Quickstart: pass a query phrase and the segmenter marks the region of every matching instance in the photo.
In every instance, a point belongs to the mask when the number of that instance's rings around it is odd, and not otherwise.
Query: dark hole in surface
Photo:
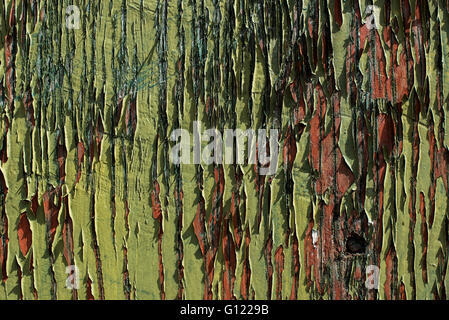
[[[294,185],[293,186],[293,181],[290,177],[289,179],[287,179],[285,186],[286,192],[287,194],[291,194],[293,193],[293,189]]]
[[[367,244],[364,238],[354,233],[352,233],[348,238],[346,242],[346,249],[347,253],[356,254],[364,253],[366,248]]]

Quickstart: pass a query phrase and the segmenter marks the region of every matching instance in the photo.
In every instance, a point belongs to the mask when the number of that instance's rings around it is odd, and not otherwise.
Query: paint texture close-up
[[[345,300],[446,299],[449,288],[447,269],[449,261],[449,0],[0,0],[0,299],[123,300],[131,299],[242,300],[307,300],[326,299]]]

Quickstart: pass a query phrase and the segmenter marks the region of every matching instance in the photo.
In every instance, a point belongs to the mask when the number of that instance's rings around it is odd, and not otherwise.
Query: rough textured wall
[[[449,234],[448,229],[449,99],[449,3],[445,0],[111,0],[0,0],[0,42],[0,266],[2,299],[346,299],[446,299]],[[172,130],[182,127],[192,134],[194,121],[201,121],[203,128],[279,129],[279,164],[275,175],[260,175],[261,164],[175,164],[169,158],[176,141],[169,140]],[[79,21],[67,10],[69,4],[79,7]]]

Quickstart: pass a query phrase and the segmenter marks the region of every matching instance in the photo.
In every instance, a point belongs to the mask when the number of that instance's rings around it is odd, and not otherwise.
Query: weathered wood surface
[[[318,299],[446,299],[448,248],[449,80],[449,2],[441,0],[222,0],[15,0],[2,0],[0,27],[0,231],[1,299]],[[193,132],[193,121],[201,121],[205,128],[279,129],[279,165],[275,175],[260,176],[258,165],[173,164],[168,157],[175,143],[168,138],[177,127]],[[79,29],[68,29],[66,8],[73,4],[80,9]],[[67,289],[67,266],[79,269],[79,289]],[[374,265],[380,269],[378,291],[364,285]]]

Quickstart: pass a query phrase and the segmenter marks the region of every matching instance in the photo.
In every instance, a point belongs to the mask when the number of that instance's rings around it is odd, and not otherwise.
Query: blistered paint
[[[348,0],[253,0],[166,0],[76,1],[0,0],[0,255],[2,299],[439,299],[446,299],[448,253],[448,190],[449,136],[447,111],[449,88],[449,4],[442,0]],[[201,121],[204,128],[279,129],[279,165],[275,175],[260,175],[260,164],[173,164],[168,157],[175,143],[169,139],[172,130],[182,128],[193,134],[193,121]],[[67,6],[76,5],[80,10],[79,29],[67,27]],[[77,266],[80,286],[67,286],[67,266]],[[375,266],[381,273],[376,288],[367,288],[366,281]]]

